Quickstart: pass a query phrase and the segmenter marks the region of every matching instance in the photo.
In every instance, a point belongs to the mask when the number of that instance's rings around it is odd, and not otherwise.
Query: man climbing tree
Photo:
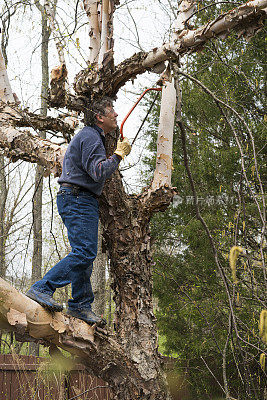
[[[53,294],[57,288],[65,286],[71,282],[72,288],[72,298],[68,302],[68,314],[90,323],[106,324],[105,320],[95,314],[91,309],[91,305],[94,299],[90,278],[93,266],[93,262],[97,255],[98,227],[99,214],[98,209],[98,198],[101,194],[105,181],[117,168],[122,158],[130,153],[131,147],[127,138],[118,141],[117,147],[112,156],[106,159],[105,142],[105,135],[115,130],[117,126],[117,114],[113,109],[111,99],[105,98],[95,103],[85,114],[85,118],[88,125],[75,135],[68,147],[63,163],[62,173],[59,179],[60,189],[57,198],[57,204],[60,215],[68,231],[68,237],[72,250],[65,258],[60,261],[39,281],[33,284],[27,293],[28,297],[36,301],[43,306],[53,311],[62,311],[63,307],[53,299]]]

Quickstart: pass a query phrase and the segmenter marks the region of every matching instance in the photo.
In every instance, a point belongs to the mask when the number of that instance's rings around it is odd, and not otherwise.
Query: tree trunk
[[[106,306],[106,270],[108,261],[107,254],[103,253],[103,249],[102,245],[103,237],[102,239],[103,231],[102,225],[100,222],[99,226],[98,239],[98,253],[96,258],[94,262],[93,270],[91,278],[91,282],[93,291],[95,298],[92,307],[93,311],[98,315],[104,315]]]
[[[104,237],[108,248],[111,261],[111,274],[113,278],[112,286],[116,308],[115,313],[115,327],[117,340],[124,349],[137,369],[143,382],[142,388],[134,389],[130,387],[116,388],[117,399],[167,399],[168,397],[164,375],[161,369],[158,353],[157,334],[152,302],[152,284],[151,265],[149,220],[153,213],[168,206],[174,194],[173,190],[167,186],[151,193],[146,191],[142,196],[127,196],[122,185],[120,174],[116,173],[106,183],[103,195],[101,196],[100,205],[101,220],[104,228]],[[108,147],[112,154],[112,146],[109,142]]]
[[[5,166],[5,160],[4,155],[0,152],[0,277],[5,278],[6,274],[7,265],[6,264],[6,242],[9,230],[7,227],[11,225],[11,221],[7,222],[6,205],[8,190],[6,175]],[[14,102],[15,100],[10,83],[8,77],[6,69],[7,58],[6,61],[3,56],[3,50],[1,45],[0,50],[0,99],[6,102]],[[3,43],[0,44],[3,45]]]
[[[42,209],[43,187],[43,180],[44,170],[42,166],[37,165],[35,172],[35,180],[33,204],[33,208],[32,212],[33,218],[33,245],[32,268],[32,274],[31,281],[33,283],[41,279],[42,275]],[[47,102],[49,85],[49,77],[48,54],[48,44],[50,33],[47,24],[47,18],[46,13],[42,12],[41,14],[42,18],[42,32],[41,55],[42,76],[41,93],[41,108],[40,113],[42,117],[46,117],[48,106]],[[39,356],[39,345],[34,343],[30,343],[29,352],[30,355]],[[41,131],[40,136],[45,139],[46,135],[45,131]]]
[[[44,171],[42,166],[37,165],[36,167],[34,191],[33,208],[33,247],[32,270],[32,284],[37,280],[41,279],[42,273],[42,203],[43,181],[43,177]],[[49,85],[49,77],[48,54],[48,44],[50,33],[47,24],[47,18],[45,13],[41,13],[42,17],[42,32],[41,55],[42,74],[41,97],[41,108],[40,113],[42,117],[46,117],[48,106],[47,102]],[[46,135],[45,131],[41,131],[39,136],[45,139]]]
[[[5,160],[4,156],[0,154],[0,277],[5,278],[6,274],[6,250],[5,252],[6,244],[6,235],[5,222],[6,220],[5,215],[6,209],[5,209],[7,197],[7,188],[5,172]]]

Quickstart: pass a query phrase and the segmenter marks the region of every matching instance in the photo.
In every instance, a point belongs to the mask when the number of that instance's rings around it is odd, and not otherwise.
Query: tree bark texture
[[[42,204],[43,182],[43,178],[44,170],[42,166],[37,165],[35,172],[35,180],[33,204],[33,246],[32,269],[32,283],[33,283],[42,278]],[[49,80],[48,51],[48,42],[50,34],[47,24],[47,18],[45,13],[41,13],[42,25],[42,32],[41,55],[42,76],[41,95],[41,108],[40,113],[42,117],[46,117],[48,108],[47,101],[48,96]],[[45,131],[41,131],[39,136],[45,139],[46,135]]]
[[[162,96],[160,113],[159,126],[158,131],[156,169],[154,175],[152,188],[155,190],[166,184],[171,187],[172,163],[173,133],[175,117],[176,101],[176,91],[174,85],[174,81],[170,75],[170,81],[166,81],[163,86],[162,92]]]
[[[1,47],[0,49],[0,99],[1,99],[5,101],[14,102],[15,100],[12,91],[11,87],[7,74],[5,62],[2,52]]]
[[[93,292],[95,297],[92,306],[94,312],[98,315],[104,315],[105,311],[106,299],[107,298],[106,293],[107,292],[106,285],[106,269],[108,262],[107,253],[103,252],[103,248],[102,244],[103,238],[102,239],[103,231],[102,225],[100,222],[99,226],[98,239],[98,253],[93,265],[93,269],[91,277],[91,281]]]
[[[14,120],[20,120],[21,118],[20,114],[12,107],[0,101],[0,146],[3,150],[4,154],[9,157],[12,161],[16,161],[19,159],[43,166],[45,170],[45,174],[49,175],[52,171],[57,177],[61,171],[61,166],[64,156],[64,150],[57,144],[51,142],[50,140],[44,139],[28,131],[22,131],[14,127]]]
[[[90,54],[89,61],[90,65],[95,65],[97,62],[100,50],[100,27],[98,10],[100,2],[99,0],[83,0],[83,5],[86,13],[90,22],[90,30],[89,34],[90,40]]]
[[[8,191],[5,172],[5,160],[4,156],[0,153],[0,277],[5,278],[7,265],[6,264],[6,241],[7,237],[6,234],[6,220],[5,216],[6,210],[6,203]]]

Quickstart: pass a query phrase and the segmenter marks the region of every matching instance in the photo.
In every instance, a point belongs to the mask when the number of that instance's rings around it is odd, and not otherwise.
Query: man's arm
[[[118,167],[120,160],[120,158],[115,154],[108,158],[106,156],[105,150],[103,145],[100,141],[95,143],[89,147],[87,147],[83,150],[82,157],[82,163],[83,167],[92,179],[96,182],[100,182],[110,177],[112,174]]]

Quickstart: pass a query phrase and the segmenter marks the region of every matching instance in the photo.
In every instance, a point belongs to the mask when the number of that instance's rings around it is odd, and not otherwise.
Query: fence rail
[[[56,372],[53,368],[49,368],[49,359],[45,358],[31,356],[13,355],[0,355],[0,400],[90,400],[112,400],[111,393],[104,381],[89,374],[82,365],[75,365],[71,371],[67,373]]]

